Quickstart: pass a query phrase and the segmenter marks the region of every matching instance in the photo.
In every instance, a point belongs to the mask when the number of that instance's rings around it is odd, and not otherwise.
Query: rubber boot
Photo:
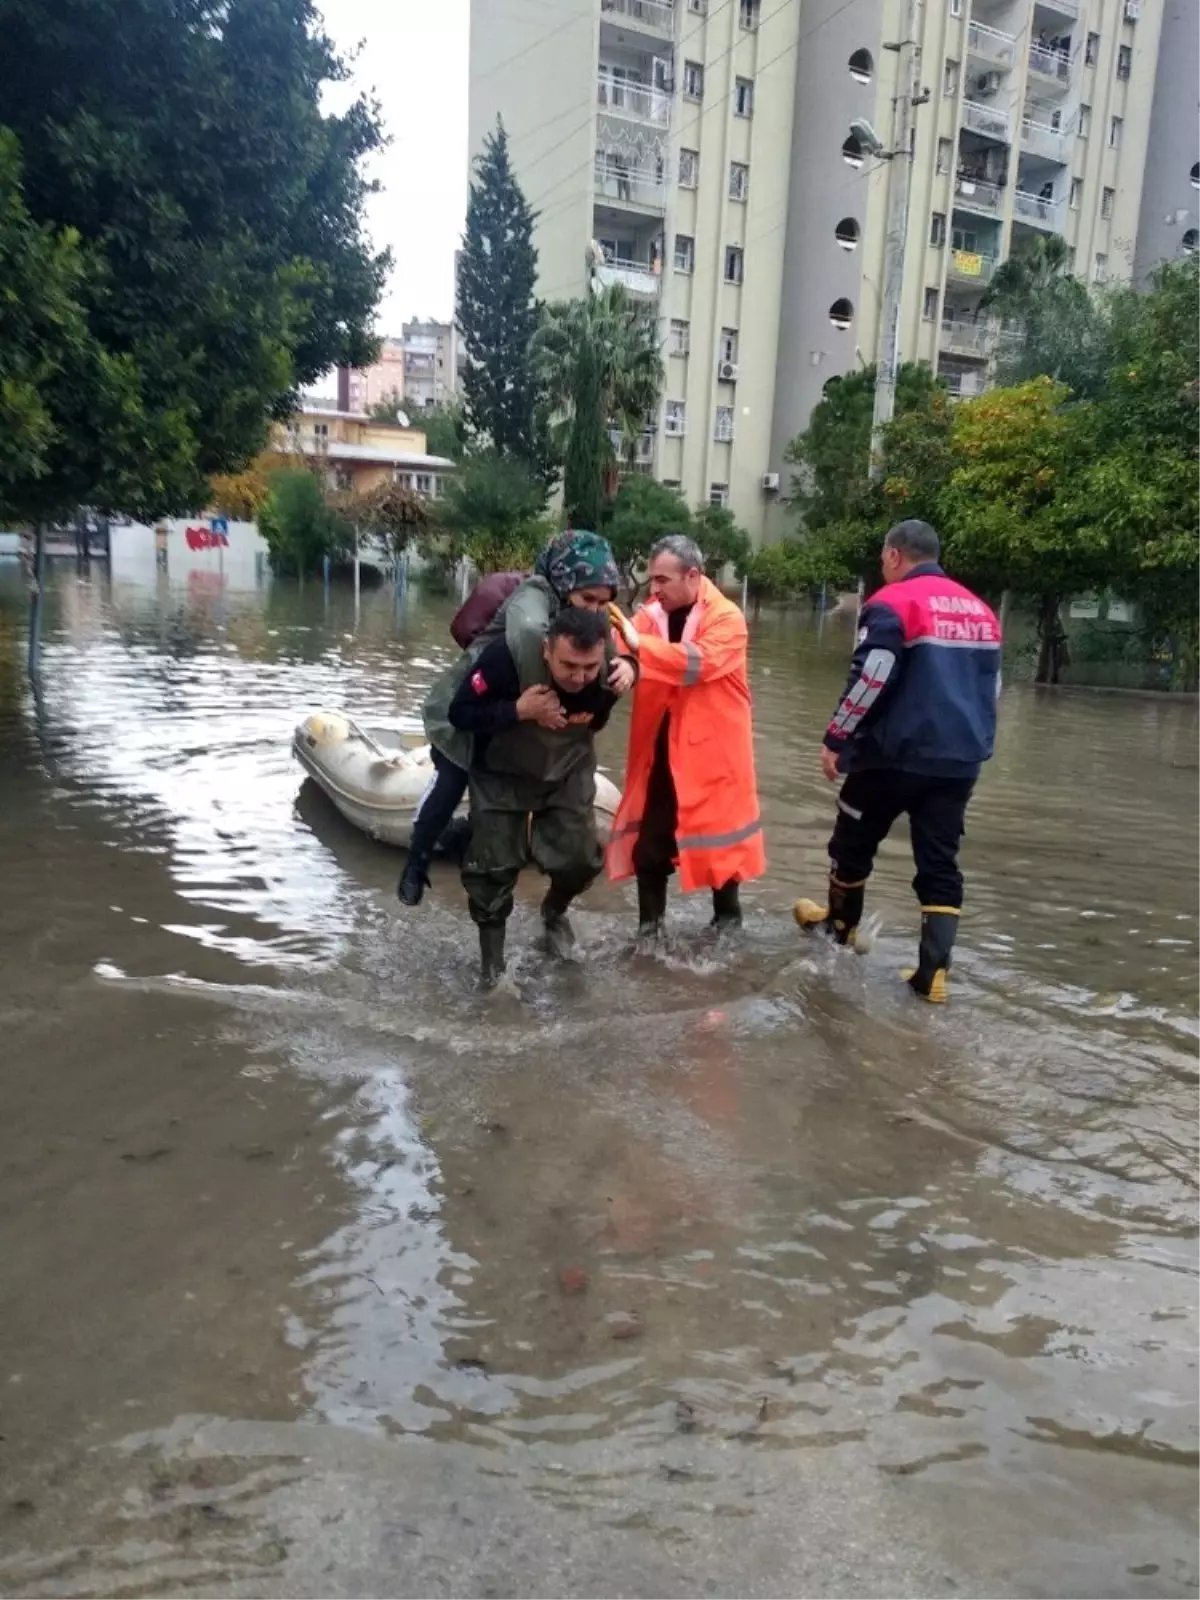
[[[479,925],[479,936],[481,965],[480,972],[480,987],[487,991],[495,988],[505,970],[505,924],[493,925]]]
[[[856,941],[856,931],[862,918],[865,896],[865,879],[853,884],[844,882],[831,872],[829,883],[829,898],[826,907],[802,897],[794,906],[794,917],[798,925],[805,928],[818,928],[838,944],[854,948]]]
[[[410,851],[405,868],[398,882],[397,895],[400,902],[407,907],[414,907],[420,904],[424,893],[429,884],[427,873],[430,858],[426,853]]]
[[[574,955],[575,937],[567,912],[573,897],[566,894],[562,889],[552,885],[544,897],[541,907],[541,914],[545,930],[548,948],[551,954],[561,959],[569,959]]]
[[[921,928],[917,968],[905,971],[904,976],[915,993],[930,1003],[944,1004],[948,996],[947,978],[951,965],[952,952],[958,930],[959,912],[955,907],[922,907]]]
[[[652,948],[662,938],[667,902],[667,881],[665,877],[647,876],[638,876],[637,882],[638,898],[638,923],[637,940],[640,948]]]
[[[731,880],[712,892],[713,914],[711,927],[719,932],[736,930],[742,926],[742,915],[739,896],[739,883],[735,880]]]

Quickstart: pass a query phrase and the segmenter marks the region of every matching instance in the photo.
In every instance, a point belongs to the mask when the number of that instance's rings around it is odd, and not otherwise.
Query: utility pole
[[[876,365],[876,379],[871,437],[870,480],[877,484],[883,477],[883,433],[894,414],[897,372],[900,358],[900,324],[910,195],[914,158],[911,146],[914,109],[928,98],[920,89],[921,54],[918,44],[922,0],[907,0],[905,36],[899,43],[883,46],[898,55],[891,138],[886,241]]]

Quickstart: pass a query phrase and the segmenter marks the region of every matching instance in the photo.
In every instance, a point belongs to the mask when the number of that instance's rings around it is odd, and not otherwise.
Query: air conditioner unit
[[[974,91],[976,95],[986,97],[996,93],[1002,83],[1002,74],[995,71],[987,71],[977,77],[974,84]]]
[[[738,376],[738,364],[731,361],[723,361],[719,363],[718,376],[720,381],[735,382]]]
[[[764,492],[778,492],[780,485],[780,474],[777,472],[764,472],[761,478],[761,487]]]

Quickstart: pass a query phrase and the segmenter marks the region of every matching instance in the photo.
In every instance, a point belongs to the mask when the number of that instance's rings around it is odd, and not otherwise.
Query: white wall
[[[167,577],[171,583],[205,581],[233,589],[254,589],[267,575],[267,547],[253,522],[228,522],[228,545],[194,549],[188,543],[187,530],[209,530],[211,520],[202,516],[183,518],[169,518],[154,526],[137,523],[115,527],[111,530],[111,574],[114,583],[124,582],[154,585],[158,575],[155,526],[167,527]]]

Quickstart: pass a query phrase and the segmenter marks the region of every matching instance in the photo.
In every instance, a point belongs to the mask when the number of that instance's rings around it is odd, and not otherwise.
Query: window
[[[728,485],[723,483],[714,483],[710,485],[709,505],[715,507],[725,507],[728,503],[729,494]]]
[[[924,289],[922,318],[927,321],[932,321],[936,320],[938,308],[939,292],[937,288],[932,286],[928,286]]]
[[[939,138],[937,146],[936,167],[936,172],[940,175],[948,173],[951,169],[953,158],[953,141],[948,138]]]
[[[685,97],[695,100],[701,100],[703,96],[704,80],[704,69],[702,64],[687,60],[684,65],[683,80],[683,93]]]
[[[756,29],[760,20],[761,0],[740,0],[739,13],[739,22],[742,29],[751,30]]]
[[[678,180],[680,187],[691,189],[696,188],[698,181],[698,172],[699,152],[693,149],[681,148],[679,155],[679,169]]]
[[[729,196],[731,200],[743,202],[748,199],[749,175],[749,167],[741,163],[734,162],[730,164],[729,181]]]
[[[1115,192],[1114,188],[1106,187],[1102,191],[1101,216],[1105,219],[1111,219],[1113,215]]]
[[[688,356],[690,347],[690,323],[684,319],[671,319],[669,331],[669,354],[677,356]]]
[[[744,252],[741,247],[733,246],[727,246],[725,252],[724,275],[726,283],[739,285],[743,282],[744,270]]]
[[[415,476],[415,488],[417,493],[427,495],[431,494],[433,482],[432,475],[418,472]]]
[[[1112,116],[1110,122],[1108,143],[1110,148],[1119,149],[1122,141],[1123,127],[1123,119],[1118,116]]]
[[[1103,253],[1097,253],[1094,258],[1093,279],[1096,283],[1102,284],[1108,282],[1108,255]]]
[[[961,17],[963,0],[950,0],[949,13],[952,18],[956,18]]]
[[[844,217],[837,225],[835,229],[835,238],[840,247],[849,252],[856,249],[861,237],[861,227],[854,217]]]
[[[719,344],[719,362],[724,363],[736,363],[738,359],[738,330],[733,328],[722,328]]]
[[[681,488],[681,480],[671,479],[663,479],[662,482],[664,487],[674,492],[678,493]]]
[[[1083,186],[1083,181],[1079,178],[1072,178],[1070,187],[1069,208],[1074,211],[1080,210]]]
[[[347,469],[336,469],[334,476],[334,488],[341,492],[350,492],[353,487],[353,476]]]
[[[667,400],[665,406],[664,432],[669,435],[682,436],[686,431],[686,409],[685,402],[681,400]]]
[[[948,97],[953,96],[957,93],[959,77],[959,62],[951,59],[947,58],[944,65],[943,82],[943,94]]]
[[[1091,116],[1091,107],[1086,104],[1081,104],[1079,109],[1077,130],[1078,136],[1082,141],[1090,136]]]
[[[978,253],[979,245],[978,235],[974,230],[955,227],[951,232],[951,242],[954,250],[967,252],[973,254]]]
[[[851,133],[843,143],[842,150],[843,158],[847,165],[857,170],[863,166],[864,160],[864,149],[856,134]]]
[[[754,82],[750,79],[739,77],[735,80],[734,109],[736,115],[747,118],[752,117],[754,106]]]
[[[1190,181],[1193,188],[1200,190],[1200,161],[1192,165],[1190,173]]]
[[[944,246],[946,239],[946,216],[942,213],[934,212],[931,219],[930,244],[935,247]]]
[[[834,301],[829,310],[829,316],[831,324],[840,331],[845,331],[850,327],[854,314],[854,308],[849,299],[843,297]]]
[[[1096,32],[1089,32],[1086,37],[1085,52],[1085,66],[1096,66],[1099,53],[1100,35]]]
[[[718,405],[715,410],[714,433],[714,441],[719,442],[731,442],[733,438],[734,411],[732,406]]]
[[[329,435],[329,427],[328,423],[322,422],[315,422],[313,429],[314,435],[318,441],[328,441]]]
[[[707,0],[688,0],[688,8],[690,12],[700,15],[705,15],[707,12]]]
[[[694,237],[676,233],[673,258],[675,270],[684,273],[692,273],[694,266]]]
[[[1116,70],[1118,79],[1128,80],[1131,76],[1132,64],[1132,47],[1122,44],[1118,49],[1117,64]]]
[[[848,69],[853,81],[865,85],[870,83],[874,73],[874,62],[870,51],[864,48],[860,48],[852,53],[848,60]]]
[[[1200,231],[1195,228],[1189,228],[1184,233],[1181,240],[1181,247],[1187,254],[1196,254],[1200,247]]]

